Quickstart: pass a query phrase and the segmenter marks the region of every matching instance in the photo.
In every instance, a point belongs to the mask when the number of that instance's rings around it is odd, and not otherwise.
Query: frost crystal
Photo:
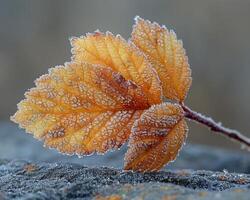
[[[149,109],[144,112],[141,116],[135,123],[132,129],[132,134],[129,141],[129,147],[128,151],[125,156],[125,169],[129,170],[144,171],[154,171],[158,170],[165,164],[175,159],[179,151],[185,140],[187,132],[187,126],[184,120],[184,114],[182,109],[179,105],[167,103],[164,103],[159,105],[153,106]]]
[[[151,104],[148,100],[150,96],[142,90],[142,88],[123,78],[124,77],[110,68],[84,63],[74,63],[72,62],[60,67],[52,68],[49,74],[41,77],[36,81],[36,87],[30,90],[25,94],[26,99],[19,103],[19,109],[12,119],[16,122],[28,132],[32,133],[36,138],[44,140],[46,146],[53,147],[64,153],[76,153],[80,155],[90,154],[94,152],[103,153],[110,149],[118,148],[127,141],[134,121],[138,119],[143,110],[148,108]]]
[[[82,155],[89,155],[93,153],[104,153],[109,150],[116,149],[125,143],[130,137],[129,148],[125,160],[125,168],[141,171],[153,171],[158,170],[165,164],[175,159],[186,137],[187,127],[184,119],[184,113],[180,105],[168,103],[163,103],[163,95],[171,100],[183,102],[191,83],[191,72],[185,52],[182,46],[182,42],[178,40],[174,32],[158,25],[137,17],[133,31],[131,41],[127,42],[119,35],[115,36],[109,32],[103,33],[99,31],[84,36],[71,38],[72,52],[72,61],[63,66],[59,66],[49,69],[49,73],[38,78],[35,82],[36,86],[25,93],[25,99],[18,104],[18,110],[11,119],[36,138],[44,141],[45,146],[55,148],[62,153]]]
[[[135,18],[136,23],[133,28],[132,36],[132,40],[137,47],[145,54],[151,63],[153,63],[153,67],[155,68],[162,83],[163,89],[163,93],[165,97],[172,100],[183,101],[184,100],[191,85],[191,71],[189,66],[187,57],[181,41],[177,39],[176,34],[171,29],[170,31],[164,27],[162,27],[156,23],[152,23],[139,17]]]

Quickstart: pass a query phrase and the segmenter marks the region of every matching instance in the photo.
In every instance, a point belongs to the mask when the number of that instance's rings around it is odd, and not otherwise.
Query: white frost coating
[[[19,111],[13,117],[27,132],[32,133],[37,139],[45,141],[46,146],[58,149],[62,153],[82,155],[88,155],[94,153],[104,153],[109,150],[120,148],[127,140],[130,134],[133,123],[141,114],[143,109],[147,109],[149,106],[146,95],[141,88],[131,81],[123,78],[121,74],[114,72],[112,69],[98,65],[93,65],[85,63],[77,63],[73,62],[49,70],[49,74],[42,76],[36,80],[36,87],[28,91],[25,95],[26,99],[18,104]]]
[[[151,65],[155,68],[162,83],[163,89],[163,94],[168,98],[172,100],[183,101],[189,89],[192,80],[191,76],[191,72],[185,50],[182,45],[181,41],[177,39],[176,33],[172,30],[168,30],[165,26],[161,26],[155,22],[150,22],[149,20],[145,20],[137,16],[135,19],[135,23],[133,27],[132,36],[132,41],[146,56],[149,61],[154,65]]]
[[[125,156],[125,169],[131,169],[141,171],[153,171],[158,170],[165,164],[169,162],[174,160],[178,154],[186,138],[187,132],[187,127],[185,122],[183,119],[184,113],[180,105],[168,103],[162,103],[162,104],[150,106],[152,107],[146,111],[141,115],[140,119],[136,120],[132,129],[132,133],[131,137],[129,141],[129,147],[128,151]]]
[[[150,65],[145,56],[132,42],[127,42],[119,35],[114,36],[112,33],[108,32],[105,33],[100,32],[96,33],[90,34],[79,38],[75,38],[71,41],[73,49],[73,60],[78,62],[80,60],[84,59],[88,62],[94,64],[100,64],[111,68],[117,72],[120,72],[125,79],[132,81],[142,88],[144,93],[148,93],[152,94],[144,97],[150,100],[150,102],[158,103],[160,102],[162,97],[161,92],[160,82],[156,72]],[[156,93],[158,97],[155,97]],[[90,47],[94,46],[94,48]],[[156,99],[158,98],[157,102]]]

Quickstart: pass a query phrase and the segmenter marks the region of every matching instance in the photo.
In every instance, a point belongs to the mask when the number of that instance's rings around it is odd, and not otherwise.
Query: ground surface
[[[122,171],[109,168],[88,168],[77,164],[39,163],[32,163],[24,161],[16,161],[0,160],[0,186],[1,190],[0,194],[2,199],[59,199],[88,199],[108,197],[117,197],[117,199],[129,199],[133,198],[140,199],[222,199],[249,199],[250,193],[250,175],[238,174],[233,174],[225,172],[197,171],[188,170],[174,171],[164,171],[156,173],[150,173],[142,174]]]
[[[177,160],[164,168],[162,172],[143,174],[122,171],[123,161],[123,157],[127,147],[124,147],[119,151],[109,153],[103,156],[95,155],[88,157],[79,158],[75,156],[62,155],[54,150],[42,148],[42,143],[37,141],[12,124],[8,123],[0,123],[0,200],[5,199],[103,199],[107,198],[120,199],[160,199],[171,200],[202,199],[206,200],[226,199],[250,200],[250,175],[245,175],[250,173],[250,156],[246,153],[228,151],[190,144],[185,146]]]

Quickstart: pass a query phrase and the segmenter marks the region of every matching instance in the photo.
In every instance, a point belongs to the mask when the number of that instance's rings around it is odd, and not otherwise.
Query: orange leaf
[[[144,56],[134,45],[128,43],[119,35],[115,36],[108,32],[105,34],[100,32],[96,32],[93,34],[88,34],[86,37],[74,38],[71,39],[73,58],[74,61],[81,62],[87,62],[93,64],[100,64],[104,66],[109,67],[118,72],[127,80],[131,80],[137,85],[141,87],[146,94],[148,94],[148,101],[152,104],[157,104],[161,102],[161,87],[160,82],[158,76]]]
[[[132,129],[132,134],[129,141],[129,148],[125,156],[125,170],[143,171],[141,172],[150,171],[156,171],[160,169],[164,165],[169,162],[174,160],[183,144],[187,134],[187,127],[186,123],[184,119],[184,113],[182,109],[179,105],[175,104],[167,103],[156,105],[145,111],[141,116],[135,123]]]
[[[135,120],[138,119],[143,110],[149,108],[150,104],[148,96],[141,88],[130,81],[126,81],[119,73],[115,72],[110,68],[84,63],[68,63],[68,64],[50,69],[49,74],[44,75],[36,80],[36,87],[25,93],[26,99],[20,102],[18,106],[18,110],[12,119],[28,132],[33,134],[37,138],[45,141],[45,145],[57,149],[61,152],[71,154],[75,153],[81,155],[86,154],[90,154],[94,152],[103,153],[110,149],[119,148],[128,138],[130,134],[131,128]]]
[[[156,70],[163,85],[163,93],[165,97],[172,100],[183,102],[191,85],[192,80],[191,77],[191,71],[188,63],[188,59],[186,55],[185,51],[182,45],[182,41],[178,40],[173,30],[168,30],[164,27],[159,26],[157,23],[152,23],[136,16],[136,23],[134,26],[132,34],[132,42],[145,54]]]

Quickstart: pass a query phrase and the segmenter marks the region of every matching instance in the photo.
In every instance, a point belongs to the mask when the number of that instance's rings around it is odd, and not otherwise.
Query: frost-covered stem
[[[250,138],[248,138],[236,130],[231,129],[223,127],[220,123],[215,122],[214,120],[199,113],[192,110],[188,107],[183,104],[181,104],[182,107],[185,112],[185,117],[192,120],[200,123],[207,126],[208,127],[213,131],[217,132],[233,140],[240,142],[240,143],[245,145],[248,147],[250,147]]]

